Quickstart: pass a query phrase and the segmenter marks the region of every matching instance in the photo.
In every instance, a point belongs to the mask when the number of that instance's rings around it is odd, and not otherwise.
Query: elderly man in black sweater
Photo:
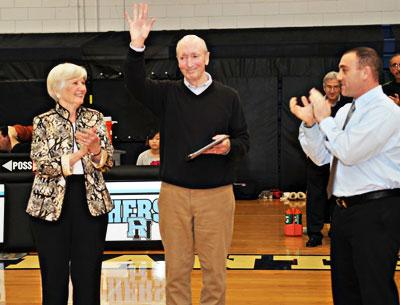
[[[178,81],[156,81],[146,78],[144,60],[145,41],[155,20],[148,17],[148,4],[133,4],[133,16],[126,15],[131,37],[131,41],[125,66],[126,83],[131,94],[160,118],[160,133],[161,137],[160,150],[160,174],[162,182],[159,200],[160,230],[166,257],[166,305],[191,305],[191,271],[193,267],[195,249],[199,258],[203,275],[203,285],[200,301],[200,305],[225,305],[225,296],[226,258],[232,237],[235,202],[232,187],[235,165],[249,150],[249,137],[246,123],[238,95],[236,91],[214,80],[205,70],[209,62],[209,54],[204,40],[194,35],[187,35],[178,42],[176,49],[178,65],[185,79]],[[212,140],[230,136],[197,157],[188,161],[187,156]]]

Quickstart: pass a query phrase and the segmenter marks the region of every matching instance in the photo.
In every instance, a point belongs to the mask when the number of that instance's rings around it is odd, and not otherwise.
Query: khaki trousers
[[[159,201],[160,231],[165,252],[166,264],[166,305],[192,305],[191,288],[191,272],[193,267],[195,250],[197,252],[201,266],[203,278],[203,284],[201,292],[200,305],[225,305],[225,298],[226,260],[232,237],[235,202],[232,185],[208,189],[188,189],[163,182],[161,186]]]

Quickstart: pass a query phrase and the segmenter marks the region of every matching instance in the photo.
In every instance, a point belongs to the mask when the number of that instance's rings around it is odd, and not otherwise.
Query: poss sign
[[[29,157],[29,154],[16,154],[0,153],[0,172],[12,173],[25,172],[31,172],[32,170],[32,162]]]

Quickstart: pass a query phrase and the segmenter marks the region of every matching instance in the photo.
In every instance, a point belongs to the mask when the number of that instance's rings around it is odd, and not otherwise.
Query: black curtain
[[[157,79],[177,79],[181,76],[176,64],[175,53],[176,42],[185,34],[194,33],[204,38],[211,53],[209,71],[214,78],[236,89],[240,94],[251,137],[251,151],[238,168],[238,182],[252,181],[257,185],[256,190],[275,188],[291,191],[305,190],[305,157],[298,142],[298,128],[300,123],[289,111],[288,104],[290,97],[306,95],[311,87],[321,88],[322,77],[329,71],[336,70],[341,55],[344,51],[357,46],[371,46],[383,55],[383,26],[341,26],[336,27],[285,28],[225,30],[170,31],[152,32],[146,44],[146,66],[148,76]],[[33,116],[50,109],[55,103],[47,96],[45,81],[48,71],[56,64],[67,61],[85,66],[88,71],[88,95],[85,104],[111,116],[118,124],[114,125],[114,147],[128,151],[122,158],[123,164],[134,164],[138,153],[144,149],[143,142],[149,130],[158,127],[158,119],[149,111],[129,96],[124,86],[122,68],[129,42],[129,32],[108,32],[101,33],[19,34],[0,35],[0,124],[31,123]],[[392,26],[395,48],[399,50],[400,26]]]

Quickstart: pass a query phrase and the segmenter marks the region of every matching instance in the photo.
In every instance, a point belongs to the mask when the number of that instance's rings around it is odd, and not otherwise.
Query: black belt
[[[358,195],[346,197],[338,197],[336,200],[337,205],[342,208],[347,208],[356,205],[365,203],[366,201],[380,199],[388,197],[396,196],[400,196],[400,189],[386,189],[384,190],[373,191],[371,192],[365,193]]]

